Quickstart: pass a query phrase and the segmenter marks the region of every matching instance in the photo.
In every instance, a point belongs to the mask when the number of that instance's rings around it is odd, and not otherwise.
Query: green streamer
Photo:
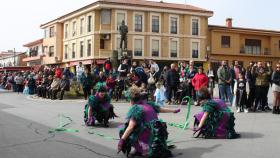
[[[73,122],[71,118],[63,115],[64,114],[59,114],[59,127],[57,128],[51,128],[49,131],[49,133],[60,132],[70,132],[72,133],[79,132],[79,130],[66,128],[65,127],[69,125]],[[63,119],[64,118],[68,120],[68,122],[64,122]]]

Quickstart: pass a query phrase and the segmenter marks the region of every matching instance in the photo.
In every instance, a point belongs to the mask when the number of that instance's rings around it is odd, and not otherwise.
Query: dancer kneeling
[[[194,129],[194,135],[197,133],[196,137],[203,136],[201,137],[208,138],[209,138],[231,139],[240,137],[240,135],[235,132],[234,125],[235,125],[234,121],[235,119],[234,114],[225,104],[222,100],[218,99],[211,99],[209,91],[205,88],[203,86],[198,92],[198,97],[199,103],[202,107],[203,111],[195,115]]]
[[[130,90],[131,103],[132,105],[127,115],[127,122],[124,126],[124,128],[120,130],[120,140],[118,144],[118,152],[122,151],[124,153],[128,156],[131,150],[131,147],[134,147],[135,151],[134,155],[140,156],[160,158],[163,158],[172,156],[171,152],[168,148],[166,141],[168,137],[167,127],[165,122],[160,121],[158,118],[157,113],[161,112],[164,113],[176,113],[180,112],[180,109],[172,109],[162,108],[158,105],[152,102],[146,102],[141,93],[141,89],[135,86],[133,86]]]
[[[105,87],[100,87],[97,92],[96,95],[91,95],[88,100],[88,102],[85,106],[84,113],[84,120],[87,126],[94,126],[95,124],[95,120],[102,124],[103,123],[105,127],[108,127],[108,123],[109,119],[116,117],[116,116],[113,110],[113,106],[114,105],[110,104],[110,98]]]

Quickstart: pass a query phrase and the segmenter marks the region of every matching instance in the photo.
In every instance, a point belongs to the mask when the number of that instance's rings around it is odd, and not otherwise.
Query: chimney
[[[226,25],[228,28],[232,28],[232,18],[227,18],[226,21]]]

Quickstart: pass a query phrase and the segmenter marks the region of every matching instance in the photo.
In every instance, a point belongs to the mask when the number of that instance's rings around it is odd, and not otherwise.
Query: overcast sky
[[[1,21],[0,28],[0,51],[4,51],[16,48],[16,51],[23,51],[27,50],[21,46],[24,44],[43,37],[43,31],[39,28],[40,24],[45,23],[67,13],[91,3],[96,0],[6,0],[1,2],[0,9],[0,17]],[[214,16],[209,19],[209,24],[224,25],[227,17],[233,18],[233,26],[266,29],[280,30],[280,23],[278,11],[280,5],[280,1],[274,0],[202,0],[187,0],[188,4],[214,11]],[[185,3],[185,0],[163,0],[164,2]],[[161,0],[153,0],[157,2]]]

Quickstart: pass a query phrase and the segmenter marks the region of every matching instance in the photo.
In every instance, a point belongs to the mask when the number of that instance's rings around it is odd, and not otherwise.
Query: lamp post
[[[16,63],[15,58],[15,47],[13,52],[14,56],[14,68],[16,66],[15,63]]]

